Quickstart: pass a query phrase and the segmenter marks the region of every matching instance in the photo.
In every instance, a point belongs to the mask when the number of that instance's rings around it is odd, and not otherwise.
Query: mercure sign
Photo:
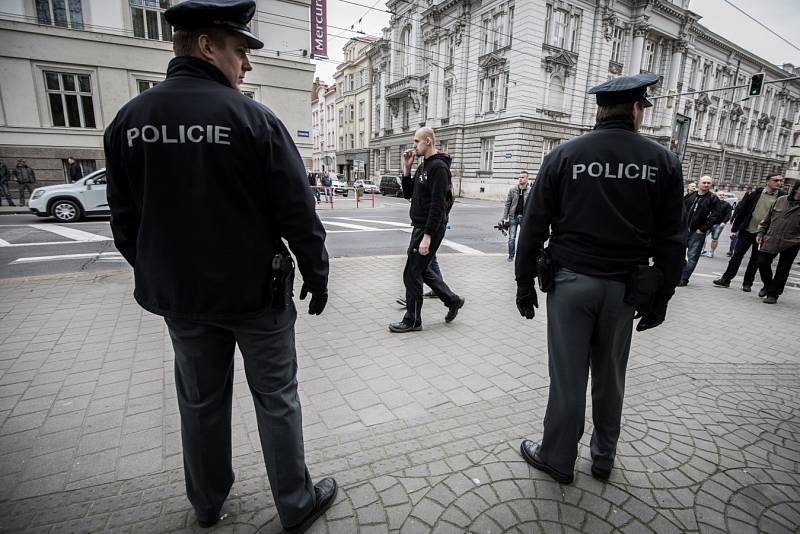
[[[328,58],[327,49],[327,0],[312,0],[311,9],[311,46],[314,58]]]

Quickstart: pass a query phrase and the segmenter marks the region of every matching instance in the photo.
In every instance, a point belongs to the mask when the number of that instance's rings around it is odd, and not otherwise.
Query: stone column
[[[673,42],[673,50],[667,85],[668,92],[672,93],[677,91],[677,87],[680,75],[680,68],[682,63],[682,59],[687,49],[687,41],[679,39]]]
[[[645,38],[650,26],[645,23],[637,23],[633,29],[633,38],[631,56],[631,60],[629,66],[628,74],[634,75],[639,73],[641,69],[641,65]]]

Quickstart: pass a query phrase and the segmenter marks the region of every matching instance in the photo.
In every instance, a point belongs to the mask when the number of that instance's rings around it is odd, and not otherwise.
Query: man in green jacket
[[[793,263],[800,249],[800,181],[793,186],[789,195],[777,199],[759,226],[756,241],[760,247],[758,264],[759,270],[764,286],[758,294],[762,297],[766,297],[763,302],[769,304],[775,304],[782,293],[788,278]],[[771,265],[777,255],[780,255],[774,277]]]

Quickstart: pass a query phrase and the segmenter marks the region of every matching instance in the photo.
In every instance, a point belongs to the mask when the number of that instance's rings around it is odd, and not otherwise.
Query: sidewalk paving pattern
[[[533,321],[522,320],[515,310],[512,267],[499,257],[444,254],[439,257],[449,283],[469,299],[454,323],[444,324],[445,308],[431,300],[423,308],[425,331],[409,335],[390,335],[385,326],[403,313],[392,303],[402,292],[402,257],[338,259],[332,262],[331,299],[322,317],[308,317],[301,302],[297,333],[307,459],[313,477],[334,475],[342,486],[336,504],[310,532],[326,533],[521,532],[797,532],[800,527],[800,354],[797,341],[800,292],[789,289],[776,306],[765,306],[752,294],[716,288],[703,278],[677,292],[665,326],[634,336],[618,460],[609,483],[598,482],[589,475],[588,442],[592,416],[587,409],[587,433],[581,445],[575,483],[566,487],[528,466],[517,453],[522,437],[538,438],[548,395],[544,304]],[[190,532],[199,529],[185,495],[170,342],[162,319],[142,311],[132,298],[131,271],[0,280],[0,532]],[[236,367],[233,430],[236,481],[217,532],[280,532],[261,456],[254,411],[239,356]]]

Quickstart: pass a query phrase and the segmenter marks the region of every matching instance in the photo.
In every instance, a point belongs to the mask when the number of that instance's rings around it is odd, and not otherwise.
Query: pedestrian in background
[[[688,232],[686,256],[679,286],[686,286],[693,272],[700,257],[707,234],[720,219],[721,215],[719,208],[720,201],[714,193],[710,191],[713,183],[711,176],[702,176],[697,183],[697,190],[684,195],[684,208],[687,215],[687,228]]]
[[[792,264],[797,256],[800,249],[800,182],[796,182],[787,196],[782,196],[775,201],[767,215],[759,225],[756,237],[756,243],[760,246],[759,255],[759,270],[764,287],[759,293],[759,297],[766,297],[763,302],[769,304],[775,304],[782,293],[789,276]],[[780,255],[774,277],[771,266],[774,259]]]
[[[320,180],[323,187],[323,191],[325,196],[326,202],[330,202],[332,181],[328,173],[322,172]]]
[[[24,159],[19,159],[14,172],[15,179],[18,184],[20,205],[22,206],[26,205],[26,194],[29,199],[33,190],[33,186],[36,182],[36,176],[34,170],[28,166]]]
[[[531,194],[531,206],[524,214],[516,259],[517,307],[523,317],[533,319],[538,302],[534,285],[537,276],[547,292],[547,328],[550,387],[541,443],[523,439],[519,452],[528,463],[562,483],[572,483],[579,442],[584,432],[587,383],[591,368],[592,419],[595,427],[590,442],[593,476],[605,480],[611,475],[619,436],[626,372],[635,309],[642,315],[636,329],[641,332],[664,322],[668,303],[679,280],[685,247],[686,229],[681,202],[684,187],[680,162],[672,152],[637,133],[649,105],[645,89],[659,81],[654,73],[616,78],[589,90],[597,96],[597,122],[593,131],[561,144],[545,157]],[[543,243],[549,239],[549,248],[542,252]]]
[[[318,179],[316,173],[308,173],[308,183],[314,197],[317,203],[321,202],[320,201],[320,197],[319,188],[317,187]]]
[[[706,239],[710,234],[711,238],[710,248],[706,250],[705,245],[702,253],[708,257],[713,258],[718,247],[719,238],[727,223],[730,221],[732,213],[732,207],[730,203],[726,201],[725,196],[720,190],[716,194],[719,201],[717,205],[719,210],[715,218],[717,222],[706,232]]]
[[[403,171],[402,184],[404,198],[411,199],[410,216],[413,227],[403,277],[406,293],[406,312],[402,320],[389,325],[389,330],[395,334],[422,330],[421,312],[423,300],[423,283],[427,284],[448,309],[444,322],[453,322],[466,299],[455,294],[444,281],[429,269],[431,260],[435,255],[445,235],[449,209],[452,205],[452,196],[450,166],[451,157],[436,150],[434,130],[424,126],[415,132],[413,149],[404,151],[402,162]],[[417,156],[423,158],[412,178],[411,168]]]
[[[754,190],[745,196],[738,207],[731,229],[731,237],[737,240],[735,248],[725,272],[717,279],[712,282],[715,286],[728,288],[737,274],[744,256],[750,251],[750,256],[743,279],[742,291],[750,292],[758,269],[758,245],[755,240],[759,225],[781,193],[783,179],[781,174],[771,173],[766,178],[765,185]]]
[[[82,169],[80,165],[71,155],[68,159],[68,174],[71,182],[75,182],[83,177],[83,173]]]
[[[173,58],[168,65],[166,79],[123,106],[105,134],[109,205],[115,245],[134,269],[136,300],[143,308],[165,318],[175,353],[175,380],[180,417],[186,491],[201,527],[215,525],[234,481],[231,444],[231,418],[235,349],[238,344],[254,403],[264,460],[278,515],[285,532],[304,532],[333,503],[338,488],[332,477],[313,483],[305,462],[294,328],[297,313],[292,298],[294,263],[282,240],[288,243],[304,278],[300,299],[311,293],[309,314],[321,314],[327,302],[328,259],[323,225],[316,214],[301,156],[285,126],[269,109],[238,91],[251,66],[247,51],[264,47],[247,26],[256,11],[256,1],[187,0],[166,10],[163,17],[173,26]],[[164,137],[145,141],[144,128],[166,132]],[[184,128],[191,135],[176,135]]]
[[[4,162],[0,161],[0,205],[2,205],[2,198],[5,198],[9,206],[15,206],[13,199],[8,186],[11,177],[11,173],[8,168]]]
[[[521,171],[518,176],[518,184],[510,188],[507,197],[501,222],[508,223],[508,255],[507,262],[513,262],[515,255],[517,231],[520,224],[521,224],[525,206],[531,189],[528,184],[528,171]]]

